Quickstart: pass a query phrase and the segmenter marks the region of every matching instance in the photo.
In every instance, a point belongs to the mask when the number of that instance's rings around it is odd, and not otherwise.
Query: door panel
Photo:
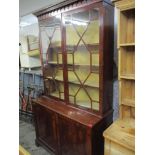
[[[61,155],[91,155],[91,144],[90,133],[90,129],[78,123],[68,119],[61,116],[58,116],[59,124],[60,143],[61,149]]]
[[[38,131],[38,134],[39,140],[43,141],[47,145],[51,148],[52,148],[53,151],[56,152],[57,144],[57,138],[56,127],[55,114],[51,111],[47,111],[49,110],[42,108],[44,107],[37,106],[36,109],[36,119]]]

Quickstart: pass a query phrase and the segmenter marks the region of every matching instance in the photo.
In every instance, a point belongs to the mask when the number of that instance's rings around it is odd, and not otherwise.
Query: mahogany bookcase
[[[40,38],[40,57],[42,65],[44,84],[44,95],[34,100],[33,101],[33,109],[35,118],[36,138],[36,144],[44,146],[48,150],[53,152],[57,155],[103,155],[103,146],[104,142],[102,138],[102,133],[112,122],[113,111],[112,107],[113,89],[113,46],[114,42],[113,38],[114,14],[113,6],[110,1],[93,0],[83,1],[72,0],[68,1],[65,1],[54,6],[51,6],[35,13],[39,20]]]

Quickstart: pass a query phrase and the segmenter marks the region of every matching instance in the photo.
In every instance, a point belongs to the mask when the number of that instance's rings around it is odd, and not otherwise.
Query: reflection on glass
[[[20,66],[23,68],[30,68],[39,67],[41,66],[40,59],[39,39],[39,34],[38,21],[37,17],[32,14],[29,14],[20,18],[19,29],[19,41],[20,47],[19,51],[20,57]]]
[[[99,16],[98,9],[92,9],[92,10],[66,15],[64,18],[66,30],[66,48],[67,54],[68,72],[68,76],[69,96],[69,100],[72,104],[98,111],[99,109]]]
[[[56,97],[62,99],[64,99],[64,91],[63,74],[62,63],[63,63],[62,59],[61,42],[61,15],[55,15],[57,16],[50,18],[52,19],[42,21],[40,25],[41,32],[42,50],[42,57],[44,68],[45,84],[46,94],[50,96]]]

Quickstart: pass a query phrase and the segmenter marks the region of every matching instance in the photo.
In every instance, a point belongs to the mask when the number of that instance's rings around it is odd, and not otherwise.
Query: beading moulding
[[[45,15],[44,16],[43,14],[42,19],[45,19]]]
[[[57,12],[59,15],[61,12],[60,8]]]
[[[74,2],[73,7],[76,7],[77,5],[77,3],[75,3]]]

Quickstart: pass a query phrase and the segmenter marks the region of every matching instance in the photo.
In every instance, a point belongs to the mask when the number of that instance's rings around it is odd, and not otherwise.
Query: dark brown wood
[[[46,19],[51,18],[51,11],[54,15],[58,13],[63,13],[73,10],[81,8],[81,6],[86,7],[88,7],[88,5],[93,4],[100,2],[102,2],[103,0],[66,0],[66,3],[64,2],[57,4],[54,6],[49,7],[34,13],[33,14],[37,16],[40,21]],[[109,5],[113,6],[113,5],[111,1],[112,0],[104,0],[105,3],[107,3]]]
[[[66,1],[63,5],[62,3],[53,7],[50,7],[39,12],[35,13],[38,17],[41,26],[53,20],[52,19],[53,13],[56,15],[56,13],[61,14],[61,47],[56,48],[62,51],[62,64],[58,64],[59,67],[62,67],[63,71],[63,78],[64,80],[60,83],[64,83],[64,100],[54,97],[50,97],[48,91],[44,93],[45,95],[33,101],[33,108],[35,121],[36,135],[36,144],[45,147],[49,151],[53,152],[57,155],[103,155],[104,151],[103,149],[104,143],[102,136],[103,131],[112,123],[112,117],[113,109],[112,111],[113,88],[113,42],[114,10],[112,5],[108,2],[109,0],[101,1],[103,0],[94,0],[82,1],[72,0],[70,1]],[[98,70],[99,74],[99,111],[82,107],[69,103],[69,89],[67,56],[66,41],[66,34],[65,25],[63,19],[64,16],[70,14],[89,10],[95,8],[99,8],[99,44],[91,45],[84,43],[90,53],[90,48],[99,48],[99,66],[91,66],[91,74],[93,70]],[[41,59],[43,74],[44,79],[49,87],[51,85],[47,76],[57,64],[54,63],[47,66],[43,63],[43,57],[41,54]],[[42,49],[41,40],[40,38],[40,50],[42,55]],[[80,82],[83,88],[89,87]],[[71,49],[75,51],[76,46],[72,46]],[[49,50],[52,50],[52,45],[49,45]],[[83,40],[81,35],[79,35],[80,39]],[[90,98],[92,94],[88,94]],[[78,68],[78,65],[74,67]]]
[[[39,137],[41,142],[47,145],[47,147],[51,149],[52,147],[52,151],[57,154],[57,148],[56,146],[57,142],[56,125],[55,118],[56,116],[54,112],[50,111],[46,108],[38,106],[35,106],[34,109],[35,113],[37,113],[36,119],[37,125],[40,128],[36,128],[38,129],[38,137]]]
[[[36,99],[38,100],[34,100],[34,102],[44,107],[44,108],[48,108],[50,110],[55,111],[55,112],[60,114],[64,116],[65,117],[67,117],[76,121],[83,124],[83,125],[87,125],[91,126],[98,122],[99,120],[100,122],[101,117],[85,111],[85,110],[78,109],[72,106],[66,105],[65,102],[57,101],[46,96],[41,96],[43,97]]]
[[[61,154],[62,155],[97,155],[103,155],[103,147],[104,145],[102,137],[102,133],[112,122],[112,111],[110,111],[102,117],[96,116],[86,111],[75,108],[68,105],[67,106],[63,103],[57,102],[45,96],[41,97],[36,100],[33,100],[33,109],[35,116],[36,138],[36,143],[42,145],[50,151],[54,152],[57,155]]]
[[[87,126],[81,125],[81,124],[60,115],[58,117],[59,123],[59,127],[58,125],[60,135],[61,154],[64,155],[68,154],[69,155],[82,155],[91,154],[91,142],[90,138],[91,132],[91,128],[85,127]]]
[[[48,14],[52,12],[62,12],[60,13],[65,12],[71,10],[76,9],[82,6],[87,6],[85,5],[91,4],[102,1],[103,0],[87,0],[89,1],[83,0],[66,0],[66,1],[59,3],[58,4],[47,7],[37,12],[32,13],[38,17],[48,18]],[[106,0],[106,2],[112,5],[111,1],[110,0]]]
[[[104,8],[104,14],[103,31],[104,36],[103,39],[103,44],[102,42],[103,48],[103,75],[103,92],[102,90],[103,96],[103,101],[104,105],[102,113],[104,113],[109,110],[112,109],[113,93],[113,66],[114,60],[113,60],[114,42],[114,10],[112,6],[108,5],[106,5],[108,4],[103,2]]]
[[[68,81],[67,65],[67,59],[66,44],[66,39],[64,39],[66,36],[66,31],[64,26],[63,15],[62,13],[62,39],[63,37],[62,42],[63,54],[63,58],[64,70],[63,74],[64,78],[64,82],[65,94],[65,98],[67,105],[69,102],[69,94],[68,96],[69,93],[68,84],[67,80]]]
[[[64,1],[55,5],[49,6],[39,11],[34,13],[34,15],[38,16],[48,13],[46,12],[50,12],[61,8],[73,3],[78,2],[78,0],[67,0],[65,1]]]
[[[103,67],[104,56],[103,58],[104,54],[104,50],[103,52],[104,47],[103,42],[104,35],[103,31],[104,27],[103,28],[104,22],[103,23],[104,19],[104,16],[103,12],[104,10],[100,8],[99,16],[100,20],[100,25],[101,23],[100,28],[99,42],[100,40],[99,44],[100,43],[99,51],[100,49],[99,62],[100,66],[99,67],[99,76],[100,74],[99,78],[100,84],[99,101],[99,107],[100,113],[102,116],[103,108],[103,104],[102,104],[104,99],[103,98],[103,94],[102,96],[104,84],[103,81],[103,77],[104,79],[103,75],[104,65]]]

